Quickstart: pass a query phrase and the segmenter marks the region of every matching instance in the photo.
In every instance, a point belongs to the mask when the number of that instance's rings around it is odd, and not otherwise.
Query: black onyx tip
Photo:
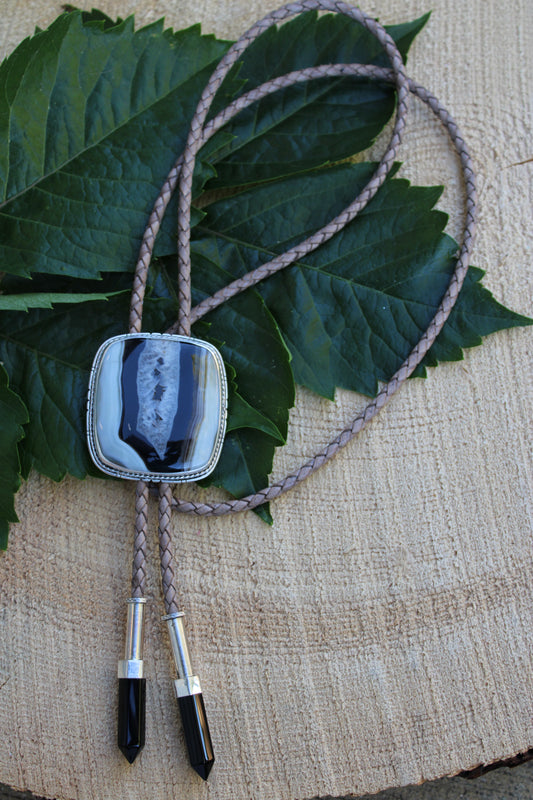
[[[208,777],[214,763],[214,757],[213,759],[202,764],[192,765],[195,770],[200,776],[203,780],[207,780]]]
[[[137,756],[142,750],[142,746],[132,746],[128,747],[119,745],[120,750],[124,755],[130,764],[133,763]]]
[[[143,748],[145,741],[145,686],[146,682],[144,678],[120,678],[119,683],[118,728],[118,746],[128,761],[132,763]]]
[[[207,779],[215,761],[202,693],[179,697],[178,701],[191,765],[203,780]]]

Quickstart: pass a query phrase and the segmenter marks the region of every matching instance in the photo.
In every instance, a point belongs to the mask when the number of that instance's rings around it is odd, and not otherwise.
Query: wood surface
[[[205,785],[188,766],[171,681],[171,660],[159,620],[161,609],[155,546],[151,548],[146,664],[148,675],[147,744],[134,766],[129,766],[116,747],[116,663],[123,649],[124,603],[129,583],[133,497],[131,483],[65,480],[60,486],[33,474],[17,498],[21,523],[13,528],[9,550],[0,560],[0,783],[61,800],[163,800],[171,796],[217,800],[285,800],[365,794],[447,775],[512,756],[533,746],[533,690],[532,441],[533,391],[531,330],[523,329],[494,335],[458,363],[441,366],[425,380],[411,381],[362,435],[315,476],[275,503],[272,529],[251,514],[217,520],[175,519],[180,588],[195,665],[201,676],[218,761]],[[411,19],[433,7],[433,15],[410,53],[409,72],[448,105],[464,132],[479,171],[480,221],[474,263],[487,270],[485,282],[499,300],[523,313],[532,315],[531,220],[532,181],[531,78],[533,71],[533,24],[529,0],[455,2],[451,0],[371,0],[363,8],[388,23]],[[139,25],[164,15],[176,29],[201,20],[204,30],[232,38],[278,2],[247,1],[100,0],[99,7],[111,14],[135,12]],[[407,132],[402,173],[416,182],[447,184],[440,207],[450,212],[450,233],[458,235],[462,198],[457,167],[443,134],[424,109],[414,105]],[[300,390],[292,416],[289,444],[276,460],[275,473],[279,477],[325,443],[363,401],[343,391],[332,404]],[[48,25],[61,9],[52,0],[0,0],[0,47],[5,54],[37,25]]]

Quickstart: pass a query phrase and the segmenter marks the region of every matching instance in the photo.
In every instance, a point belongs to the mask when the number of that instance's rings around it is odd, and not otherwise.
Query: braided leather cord
[[[146,577],[146,547],[147,519],[149,492],[148,485],[143,481],[139,481],[136,486],[134,554],[132,569],[132,597],[143,597],[145,593]]]
[[[476,219],[476,198],[475,177],[469,152],[457,125],[449,113],[431,93],[413,81],[409,80],[410,91],[428,105],[445,127],[460,158],[465,185],[465,221],[459,255],[446,292],[435,314],[421,338],[392,378],[339,435],[321,451],[283,479],[258,492],[239,499],[217,503],[198,503],[174,498],[173,505],[178,511],[202,516],[211,515],[218,516],[254,508],[277,497],[292,488],[315,471],[330,459],[365,427],[412,373],[425,356],[445,324],[457,299],[467,273],[474,239]],[[211,297],[203,301],[192,310],[191,317],[194,322],[226,300],[261,280],[263,266],[228,285]],[[392,79],[389,71],[355,65],[330,65],[323,68],[323,75],[348,74],[353,66],[353,74],[365,74],[387,80]],[[278,265],[270,274],[283,267]]]
[[[175,579],[170,528],[172,509],[172,487],[167,483],[161,483],[159,486],[159,544],[161,575],[162,584],[166,610],[167,615],[178,611],[175,583]]]
[[[190,216],[192,196],[192,184],[196,155],[202,144],[202,130],[214,97],[223,80],[244,50],[266,29],[279,22],[305,11],[318,9],[343,14],[360,23],[379,41],[388,56],[396,77],[397,93],[397,111],[394,129],[389,145],[373,177],[358,198],[340,215],[300,245],[281,257],[281,266],[285,266],[314,249],[330,238],[356,216],[375,194],[384,181],[393,164],[405,124],[409,91],[403,61],[395,43],[383,27],[356,7],[348,5],[340,0],[302,0],[283,6],[267,15],[248,30],[227,52],[216,67],[203,92],[193,117],[183,155],[179,181],[178,210],[178,263],[179,269],[178,292],[179,307],[178,332],[186,334],[190,333],[191,286],[190,281]],[[259,279],[266,277],[269,273],[263,272]]]
[[[168,331],[189,334],[192,323],[228,299],[296,261],[322,244],[340,230],[362,210],[379,189],[394,162],[404,126],[409,91],[425,102],[443,123],[460,157],[466,187],[466,216],[462,242],[455,270],[437,312],[418,343],[391,379],[378,394],[327,447],[288,476],[267,488],[243,498],[219,503],[197,503],[173,498],[169,484],[160,485],[160,551],[163,584],[167,613],[177,610],[169,532],[171,509],[199,515],[220,515],[253,508],[282,494],[313,473],[354,437],[377,413],[419,364],[433,343],[453,308],[467,272],[475,226],[475,181],[470,156],[455,122],[437,99],[421,86],[406,78],[401,58],[394,43],[382,28],[358,9],[333,0],[304,0],[283,7],[258,22],[232,46],[215,70],[203,93],[193,118],[185,150],[170,172],[155,203],[143,238],[135,275],[130,314],[130,332],[141,331],[142,310],[147,274],[157,233],[171,197],[179,183],[178,253],[180,317]],[[373,177],[357,198],[333,220],[306,240],[269,262],[233,282],[191,310],[190,279],[190,217],[192,179],[196,154],[202,145],[242,109],[268,94],[300,81],[347,75],[365,77],[395,83],[398,97],[397,113],[391,141]],[[229,70],[249,43],[271,25],[303,11],[316,8],[345,14],[357,20],[376,36],[389,56],[393,70],[368,65],[346,64],[323,65],[300,70],[273,79],[238,98],[203,127],[215,93]],[[143,539],[136,535],[134,565],[134,589],[142,558],[136,544]],[[146,515],[138,512],[135,526],[146,531]],[[139,481],[137,495],[145,485]]]

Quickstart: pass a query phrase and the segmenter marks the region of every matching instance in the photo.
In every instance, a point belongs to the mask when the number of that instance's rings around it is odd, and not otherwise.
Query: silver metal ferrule
[[[125,658],[118,663],[118,678],[143,678],[143,629],[144,615],[146,600],[145,598],[129,598],[127,601],[127,616],[126,633]]]
[[[176,696],[181,697],[201,693],[201,689],[199,677],[193,673],[190,656],[187,644],[184,625],[183,612],[176,612],[171,614],[165,615],[162,619],[167,622],[173,656],[175,661],[178,679],[174,681]]]

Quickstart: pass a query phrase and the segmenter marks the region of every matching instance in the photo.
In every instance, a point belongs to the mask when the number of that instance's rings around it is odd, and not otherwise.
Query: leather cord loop
[[[179,319],[168,331],[189,335],[193,323],[225,301],[298,260],[321,245],[345,227],[368,203],[380,188],[394,163],[405,125],[409,92],[425,102],[446,128],[460,159],[466,191],[466,215],[459,255],[446,292],[432,320],[416,345],[386,385],[322,451],[283,479],[260,491],[243,498],[216,503],[200,503],[174,498],[168,484],[160,486],[160,548],[165,601],[168,614],[177,608],[169,529],[171,508],[198,515],[221,515],[253,508],[278,496],[298,484],[330,459],[372,419],[420,363],[442,329],[457,299],[467,272],[474,238],[476,203],[475,180],[469,152],[454,120],[437,99],[421,86],[407,78],[401,56],[395,44],[384,28],[357,8],[337,0],[302,0],[273,11],[253,26],[231,47],[215,69],[203,92],[193,117],[184,151],[169,173],[156,200],[144,234],[135,273],[130,312],[130,333],[141,331],[142,311],[148,271],[156,237],[169,202],[175,190],[179,189],[178,238],[179,285]],[[391,138],[372,178],[355,200],[329,223],[304,241],[233,282],[191,310],[190,264],[190,214],[192,199],[192,181],[196,156],[202,145],[244,108],[269,94],[302,81],[341,76],[361,77],[394,83],[397,94],[397,111]],[[313,9],[331,11],[343,14],[357,21],[378,39],[390,60],[391,69],[359,64],[329,64],[299,70],[273,79],[239,97],[213,119],[206,123],[207,115],[216,92],[230,69],[250,43],[269,27],[304,11]],[[139,593],[144,585],[143,542],[146,536],[146,504],[138,499],[146,497],[146,485],[140,481],[137,488],[138,505],[133,578],[133,591]]]

